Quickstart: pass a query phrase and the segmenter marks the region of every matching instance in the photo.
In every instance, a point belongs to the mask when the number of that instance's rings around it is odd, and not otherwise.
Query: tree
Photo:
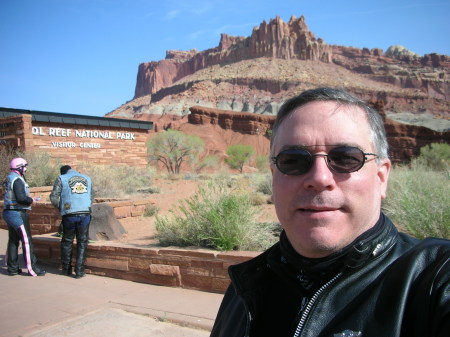
[[[254,148],[249,145],[238,144],[236,145],[232,145],[227,148],[226,152],[228,156],[224,161],[233,169],[238,169],[242,174],[244,164],[251,158],[254,153]]]
[[[196,158],[203,152],[204,146],[203,140],[199,137],[185,134],[179,131],[169,129],[169,130],[158,134],[147,142],[148,151],[151,161],[156,161],[161,162],[170,174],[179,173],[182,163],[188,161],[188,162]]]

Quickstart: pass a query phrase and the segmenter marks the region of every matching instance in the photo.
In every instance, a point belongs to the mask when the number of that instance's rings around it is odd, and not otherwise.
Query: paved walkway
[[[44,277],[29,277],[23,267],[24,275],[8,276],[5,265],[5,256],[8,234],[6,230],[0,229],[0,335],[4,337],[83,336],[96,336],[125,337],[130,336],[193,337],[208,336],[223,295],[185,289],[157,286],[91,275],[78,279],[60,275],[58,270],[46,267],[47,273]]]

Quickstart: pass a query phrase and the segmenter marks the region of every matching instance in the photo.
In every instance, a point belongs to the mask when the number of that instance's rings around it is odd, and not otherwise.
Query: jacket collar
[[[300,268],[314,272],[330,268],[334,272],[347,269],[359,269],[371,260],[376,258],[389,249],[396,241],[398,237],[398,233],[395,227],[388,217],[380,212],[380,217],[376,225],[371,229],[361,235],[348,246],[341,251],[327,258],[319,259],[307,259],[297,254],[296,261],[307,261],[309,262],[299,267],[296,262],[295,269]],[[287,275],[280,275],[281,270],[280,265],[284,264],[282,251],[280,241],[260,255],[250,260],[240,264],[229,267],[229,273],[237,292],[242,293],[265,285],[270,270],[282,277]]]

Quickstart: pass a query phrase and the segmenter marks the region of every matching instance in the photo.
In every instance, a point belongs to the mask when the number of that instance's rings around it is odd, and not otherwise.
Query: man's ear
[[[379,164],[377,175],[379,179],[380,183],[380,191],[381,199],[385,199],[386,198],[388,182],[390,172],[392,164],[390,160],[388,159],[384,159],[381,164]]]

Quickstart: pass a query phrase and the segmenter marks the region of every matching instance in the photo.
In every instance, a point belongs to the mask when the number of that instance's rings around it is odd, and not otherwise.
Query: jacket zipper
[[[252,319],[252,317],[250,312],[247,308],[247,314],[248,318],[247,316],[248,322],[247,320],[245,335],[244,337],[249,337],[250,327]]]
[[[341,272],[334,277],[329,281],[326,283],[318,290],[316,292],[312,297],[308,303],[304,311],[303,312],[301,317],[294,335],[294,337],[298,337],[302,331],[303,328],[306,321],[306,319],[310,312],[314,304],[322,293],[323,293],[326,288],[327,288],[339,278],[343,273]]]

